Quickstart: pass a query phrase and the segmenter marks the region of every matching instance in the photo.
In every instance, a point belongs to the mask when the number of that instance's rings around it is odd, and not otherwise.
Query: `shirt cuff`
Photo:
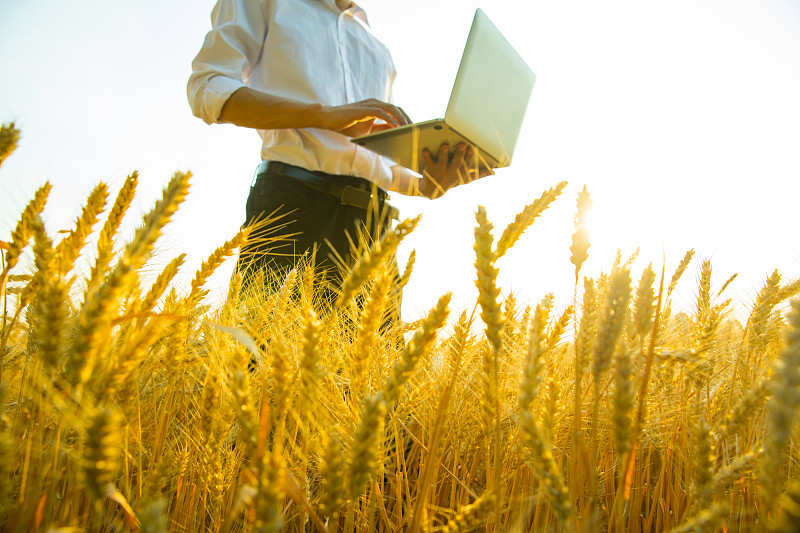
[[[245,86],[243,82],[223,75],[217,75],[212,77],[207,81],[203,96],[201,113],[201,117],[207,124],[219,123],[219,119],[224,105],[235,91]]]

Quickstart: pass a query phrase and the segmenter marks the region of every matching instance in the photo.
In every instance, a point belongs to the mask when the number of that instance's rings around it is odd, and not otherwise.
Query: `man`
[[[473,150],[460,143],[453,152],[443,144],[435,157],[426,148],[423,152],[425,167],[422,177],[368,150],[351,143],[349,138],[410,123],[403,109],[391,104],[391,85],[396,74],[389,50],[370,31],[364,11],[349,0],[219,0],[212,13],[212,28],[194,62],[188,85],[188,98],[194,114],[209,123],[229,123],[258,130],[263,142],[257,176],[247,201],[247,224],[269,215],[280,214],[285,233],[293,234],[286,247],[275,243],[246,246],[238,264],[249,275],[255,267],[278,273],[287,270],[308,250],[316,250],[316,266],[335,270],[329,256],[350,257],[350,239],[364,229],[373,237],[389,228],[387,191],[438,198],[451,187],[480,177],[472,167]],[[385,216],[367,216],[371,204]],[[267,226],[259,236],[267,238],[271,230]],[[366,222],[378,219],[369,229]]]

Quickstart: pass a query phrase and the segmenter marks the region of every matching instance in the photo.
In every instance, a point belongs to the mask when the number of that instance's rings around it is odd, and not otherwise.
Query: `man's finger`
[[[444,164],[444,168],[446,168],[449,154],[449,146],[447,143],[443,143],[440,145],[439,152],[437,163]]]
[[[401,108],[400,107],[396,107],[397,110],[401,113],[404,120],[404,125],[406,124],[410,124],[413,122],[412,121],[405,111]]]
[[[431,156],[430,151],[426,148],[427,149],[423,149],[422,154],[423,160],[427,169],[431,169],[433,167],[434,163]]]
[[[391,123],[396,126],[403,125],[410,123],[410,120],[403,110],[398,107],[388,103],[375,100],[370,100],[372,106],[379,109],[383,112],[392,117]]]
[[[397,119],[383,109],[379,107],[373,107],[369,116],[380,119],[393,127],[399,125]]]
[[[463,163],[464,163],[467,150],[467,146],[463,143],[459,143],[456,148],[455,153],[451,162],[451,168],[456,169],[461,169]]]

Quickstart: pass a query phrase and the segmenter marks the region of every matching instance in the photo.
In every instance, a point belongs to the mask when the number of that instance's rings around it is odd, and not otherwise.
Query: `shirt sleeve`
[[[267,14],[270,8],[268,0],[219,0],[212,12],[212,29],[207,33],[202,47],[192,63],[192,72],[187,83],[187,95],[193,114],[209,124],[217,123],[223,106],[233,92],[246,85],[253,67],[260,57],[267,31]]]

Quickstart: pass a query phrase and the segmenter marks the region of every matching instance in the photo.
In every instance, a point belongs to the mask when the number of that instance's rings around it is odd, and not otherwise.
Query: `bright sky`
[[[588,274],[609,269],[617,247],[627,256],[640,246],[639,271],[652,260],[658,270],[666,252],[668,275],[689,247],[714,263],[717,287],[735,272],[741,273],[731,293],[748,305],[769,273],[778,267],[786,280],[800,275],[800,246],[794,233],[800,171],[800,5],[794,0],[549,1],[527,0],[442,0],[416,4],[362,0],[375,31],[391,48],[399,74],[395,84],[395,99],[415,121],[442,117],[474,11],[481,6],[539,76],[511,167],[433,202],[393,196],[405,216],[423,213],[423,223],[402,251],[401,263],[413,247],[417,250],[417,268],[405,293],[404,313],[409,320],[427,309],[444,291],[453,290],[456,307],[472,306],[475,297],[472,243],[476,205],[485,205],[498,235],[518,211],[560,180],[570,181],[565,193],[500,263],[502,289],[531,304],[551,290],[562,308],[571,299],[573,275],[569,249],[577,193],[586,183],[595,203]],[[163,265],[180,252],[188,252],[187,279],[213,249],[234,234],[243,221],[245,201],[261,143],[256,133],[230,126],[208,126],[191,115],[184,92],[190,64],[210,26],[211,0],[143,0],[136,2],[30,0],[0,4],[0,121],[14,120],[23,131],[19,150],[0,168],[0,239],[6,240],[26,202],[46,179],[55,185],[44,219],[50,232],[70,227],[89,191],[100,179],[110,184],[113,195],[131,170],[140,170],[140,188],[134,211],[145,213],[175,170],[193,171],[192,193],[168,233],[154,264]],[[686,306],[690,303],[698,271],[697,261],[684,280]],[[232,265],[214,280],[221,292]]]

